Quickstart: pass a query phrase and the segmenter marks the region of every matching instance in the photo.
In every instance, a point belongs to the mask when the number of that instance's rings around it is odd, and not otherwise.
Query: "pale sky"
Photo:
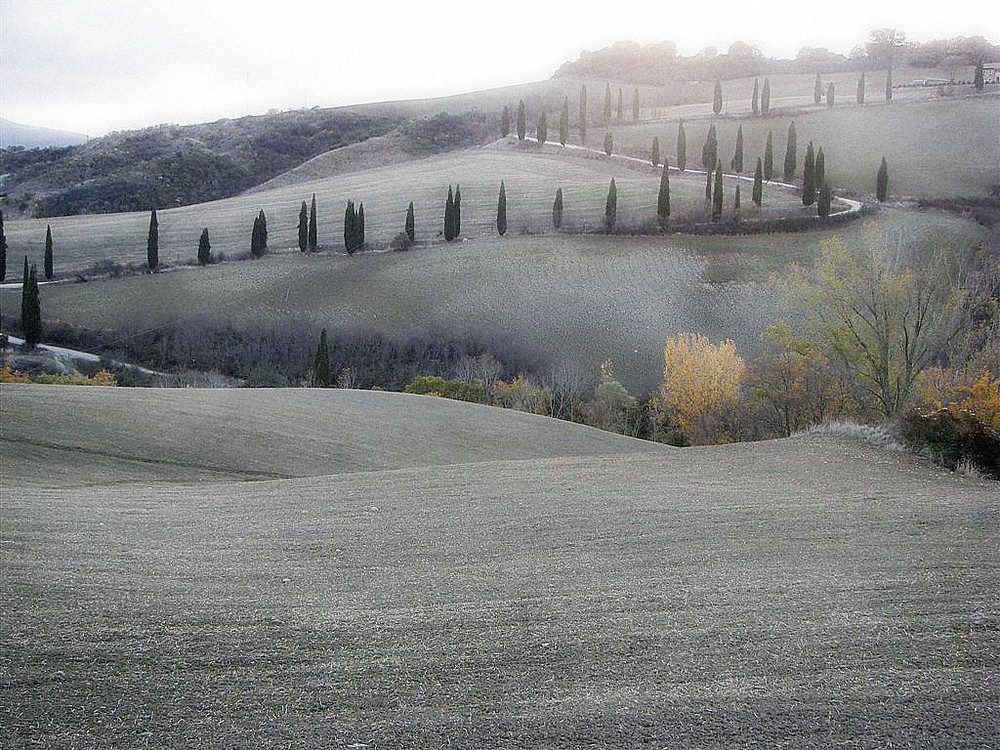
[[[546,79],[565,61],[625,39],[645,44],[669,40],[677,43],[679,54],[690,55],[711,44],[723,52],[737,39],[756,45],[768,57],[793,57],[802,46],[823,47],[846,54],[875,28],[896,27],[915,40],[979,35],[1000,43],[1000,13],[994,0],[839,0],[827,4],[794,0],[695,0],[539,2],[448,0],[283,0],[0,0],[0,116],[17,122],[79,132],[92,136],[167,122],[184,124],[306,106],[330,106],[444,95]]]

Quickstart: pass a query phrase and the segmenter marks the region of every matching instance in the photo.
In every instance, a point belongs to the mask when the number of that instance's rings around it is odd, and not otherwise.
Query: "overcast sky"
[[[757,45],[766,56],[793,57],[802,46],[823,47],[846,54],[874,28],[893,27],[903,30],[911,40],[980,35],[1000,42],[1000,17],[996,0],[842,0],[830,4],[789,0],[693,0],[538,2],[451,0],[261,1],[209,0],[0,0],[0,115],[8,120],[95,135],[167,122],[183,124],[305,106],[329,106],[408,98],[422,98],[545,79],[561,64],[586,49],[595,50],[625,39],[645,44],[671,39],[685,56],[711,45],[724,52],[736,39]]]

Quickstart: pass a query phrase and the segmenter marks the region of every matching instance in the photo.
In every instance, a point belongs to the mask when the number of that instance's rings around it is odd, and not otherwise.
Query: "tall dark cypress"
[[[449,186],[445,209],[444,224],[444,236],[447,241],[452,241],[455,237],[454,201],[454,194],[451,186]]]
[[[669,169],[667,160],[664,161],[657,199],[657,218],[659,226],[662,228],[666,226],[668,222],[670,214],[670,200]]]
[[[815,172],[815,155],[812,141],[810,141],[807,146],[804,163],[802,195],[801,199],[804,206],[809,206],[813,204],[815,200],[816,191]]]
[[[308,229],[308,249],[315,252],[318,246],[318,231],[317,222],[316,197],[314,192],[312,197]]]
[[[763,176],[762,161],[760,157],[758,157],[755,172],[752,193],[752,202],[759,208],[762,204],[762,192]]]
[[[823,89],[821,81],[820,75],[821,74],[817,73],[815,79],[813,95],[814,97],[814,104],[819,104],[823,96]]]
[[[634,90],[633,105],[633,122],[638,122],[640,115],[640,101],[638,88],[636,87]]]
[[[832,199],[832,192],[828,183],[823,182],[819,189],[817,201],[817,210],[820,217],[825,218],[829,216]]]
[[[298,218],[297,231],[298,245],[301,252],[305,252],[308,248],[309,226],[309,220],[308,207],[306,201],[302,201]]]
[[[659,141],[657,136],[653,137],[651,152],[651,162],[654,167],[659,166],[661,158]]]
[[[817,151],[815,159],[814,179],[817,190],[825,181],[825,156],[822,146],[820,146]]]
[[[984,69],[984,62],[980,59],[976,65],[974,75],[974,88],[978,91],[983,91],[985,82]]]
[[[261,245],[261,227],[259,214],[254,219],[251,235],[250,248],[251,256],[254,258],[258,258],[262,254]]]
[[[755,78],[751,101],[752,111],[755,115],[759,113],[760,109],[759,98],[759,86],[758,79]]]
[[[502,236],[507,232],[507,213],[506,196],[504,183],[502,180],[501,183],[498,199],[496,225],[498,233]]]
[[[582,85],[580,95],[580,110],[579,127],[581,144],[586,145],[587,127],[587,120],[588,116],[587,107],[587,89],[586,85]]]
[[[606,231],[610,233],[614,231],[617,213],[617,190],[614,178],[612,178],[610,184],[606,201],[605,222]]]
[[[28,274],[27,299],[22,299],[22,308],[24,312],[22,319],[22,330],[27,348],[32,350],[42,339],[42,325],[39,290],[36,267],[33,263]],[[24,290],[21,295],[24,297]]]
[[[313,368],[313,380],[316,385],[325,386],[331,383],[331,377],[327,331],[324,327],[321,332],[319,341],[314,359]]]
[[[610,85],[609,81],[606,85],[604,108],[604,116],[605,120],[611,120],[612,111],[611,92]]]
[[[517,135],[519,140],[523,141],[526,133],[526,119],[525,106],[523,100],[519,101],[517,116]]]
[[[769,112],[770,106],[770,85],[769,78],[765,78],[762,90],[761,99],[761,114],[766,116]]]
[[[773,174],[773,134],[769,129],[766,141],[763,168],[763,176],[766,181],[771,181]]]
[[[715,83],[713,98],[713,111],[716,115],[720,114],[723,106],[721,81],[717,80]]]
[[[260,234],[261,250],[262,254],[266,252],[268,248],[268,234],[266,217],[263,209],[259,210]]]
[[[865,75],[863,70],[858,80],[856,94],[856,103],[862,106],[865,102]]]
[[[453,207],[454,223],[454,233],[456,237],[461,236],[461,194],[460,185],[456,184]]]
[[[21,311],[22,331],[24,326],[24,322],[27,318],[28,300],[30,293],[30,273],[27,256],[24,256],[24,260],[22,273],[21,296]]]
[[[158,265],[158,222],[155,207],[151,212],[147,240],[147,263],[149,270],[156,272]]]
[[[199,239],[198,251],[197,255],[199,263],[202,265],[206,265],[211,262],[211,247],[208,228],[203,228],[202,232]]]
[[[504,105],[501,113],[500,122],[500,134],[502,138],[506,138],[510,132],[510,112],[508,106]]]
[[[604,149],[607,156],[612,155],[613,151],[613,139],[612,134],[610,131],[606,133],[604,140]]]
[[[705,202],[707,206],[712,203],[713,187],[713,171],[710,169],[706,171]]]
[[[683,172],[686,168],[686,132],[685,134],[683,119],[681,119],[678,126],[677,145],[677,164],[679,171]]]
[[[357,219],[357,249],[362,250],[365,244],[365,215],[363,203],[362,201],[358,206]]]
[[[415,241],[415,222],[413,202],[411,201],[408,206],[405,219],[405,226],[404,230],[409,241],[411,242]]]
[[[564,98],[564,102],[560,117],[559,132],[559,140],[561,145],[565,146],[569,136],[569,113],[568,96]]]
[[[835,101],[835,84],[831,82],[827,84],[826,95],[826,106],[829,108],[833,108]]]
[[[789,126],[788,130],[786,151],[783,174],[786,182],[791,180],[795,175],[797,163],[797,139],[794,121]]]
[[[345,211],[344,230],[344,241],[347,254],[353,254],[356,249],[357,227],[357,212],[353,199],[348,199]]]
[[[717,165],[715,176],[715,181],[713,193],[713,202],[712,217],[713,221],[718,221],[722,214],[723,204],[723,176],[721,163],[721,159]]]
[[[743,161],[744,143],[742,127],[741,123],[738,127],[734,156],[731,162],[731,167],[734,172],[738,174],[741,174],[743,170]]]
[[[888,195],[888,180],[889,182],[887,162],[883,155],[877,175],[876,195],[878,202],[884,202]]]
[[[542,110],[537,124],[536,135],[537,142],[542,145],[547,141],[547,121],[545,112]]]
[[[617,114],[617,119],[620,120],[623,118],[623,91],[621,87],[619,87],[618,95]]]
[[[716,127],[713,123],[709,129],[705,143],[702,150],[702,164],[705,170],[709,170],[713,169],[718,158],[718,144],[716,131]]]
[[[7,247],[8,247],[4,229],[3,214],[2,210],[0,210],[0,282],[4,281],[6,277],[7,263]]]
[[[737,182],[735,189],[734,198],[733,211],[734,209],[734,218],[739,219],[740,215],[741,207],[741,188],[739,183]]]
[[[553,227],[558,231],[561,227],[563,212],[563,193],[561,187],[557,189],[554,199],[552,213]]]
[[[51,226],[47,224],[47,228],[44,247],[43,267],[46,280],[51,280],[53,276],[53,241],[52,237]]]

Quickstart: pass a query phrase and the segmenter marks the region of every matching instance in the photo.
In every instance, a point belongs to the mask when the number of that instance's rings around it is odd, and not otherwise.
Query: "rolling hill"
[[[987,747],[1000,727],[998,609],[995,591],[999,503],[994,486],[850,439],[815,436],[757,444],[674,450],[508,412],[412,396],[325,391],[173,392],[3,386],[4,443],[0,497],[2,583],[0,587],[0,717],[5,747],[86,748],[153,745],[224,747],[663,747],[899,745]],[[287,458],[297,477],[248,481],[246,467],[274,467]],[[78,413],[87,434],[58,427]],[[457,449],[452,461],[436,464],[446,446]],[[211,455],[223,473],[201,471]],[[207,442],[191,444],[192,429]]]

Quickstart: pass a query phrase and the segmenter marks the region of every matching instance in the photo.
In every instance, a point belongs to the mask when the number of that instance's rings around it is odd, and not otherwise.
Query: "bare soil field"
[[[713,448],[628,450],[634,442],[564,424],[539,439],[540,457],[509,461],[524,432],[523,415],[425,398],[381,394],[253,392],[253,403],[233,403],[229,394],[2,386],[5,443],[0,490],[0,724],[4,748],[200,747],[231,748],[797,747],[992,747],[1000,730],[1000,610],[996,596],[1000,499],[994,485],[850,439],[822,436]],[[237,476],[248,466],[274,467],[271,451],[285,438],[287,455],[343,437],[365,458],[363,471],[254,481],[188,473],[190,429],[210,430],[223,411],[236,427],[231,436],[220,429],[211,452]],[[8,461],[9,447],[81,439],[54,426],[85,413],[90,451],[61,451],[63,468],[80,467],[79,482],[43,479],[55,452]],[[96,456],[122,452],[121,422],[141,414],[134,451],[158,453],[161,473],[149,479],[112,457],[102,478],[88,468]],[[439,411],[448,424],[487,425],[480,450],[459,449],[455,465],[433,465]],[[385,407],[365,408],[365,433],[384,448],[358,442],[352,404],[359,398],[385,399]],[[272,440],[248,440],[258,410]],[[309,475],[317,465],[308,456],[297,466]],[[330,418],[301,418],[308,405]],[[606,455],[591,451],[597,440],[608,440]]]

